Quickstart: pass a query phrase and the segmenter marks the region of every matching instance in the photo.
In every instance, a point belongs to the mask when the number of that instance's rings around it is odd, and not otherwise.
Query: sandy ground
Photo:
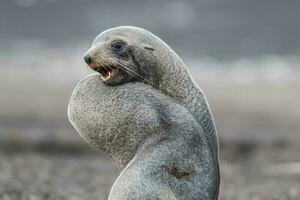
[[[118,175],[118,171],[106,157],[90,148],[79,136],[67,121],[66,112],[69,97],[77,81],[83,76],[82,71],[70,70],[80,61],[72,59],[65,52],[64,59],[69,60],[67,67],[62,67],[65,63],[59,59],[49,65],[49,61],[29,61],[8,63],[7,68],[1,66],[0,71],[1,80],[0,89],[1,96],[0,105],[0,199],[7,200],[72,199],[106,199],[111,186]],[[220,140],[220,157],[221,183],[220,200],[300,200],[300,135],[299,130],[300,108],[300,86],[299,81],[286,82],[282,84],[265,82],[255,82],[244,84],[219,78],[228,75],[212,71],[208,74],[219,73],[219,77],[214,84],[207,79],[208,73],[192,71],[197,81],[203,88],[214,112]],[[49,57],[54,60],[57,56]]]

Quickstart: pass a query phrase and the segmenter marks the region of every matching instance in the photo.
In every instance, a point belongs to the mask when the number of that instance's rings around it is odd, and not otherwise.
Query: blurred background
[[[67,118],[67,105],[72,91],[79,80],[92,72],[84,63],[83,54],[90,46],[95,36],[105,29],[121,25],[133,25],[145,28],[156,34],[174,48],[188,66],[193,77],[205,93],[213,110],[219,134],[220,146],[221,190],[219,200],[271,200],[300,199],[300,106],[300,23],[300,2],[296,0],[212,0],[190,1],[160,0],[144,1],[134,0],[124,1],[66,0],[0,0],[0,199],[8,200],[13,199],[31,200],[46,199],[106,199],[112,184],[118,174],[117,168],[113,166],[111,161],[85,143],[70,125]]]

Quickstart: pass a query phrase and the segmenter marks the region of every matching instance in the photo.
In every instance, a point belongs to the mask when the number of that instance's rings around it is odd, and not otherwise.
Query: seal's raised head
[[[85,62],[94,70],[101,74],[103,82],[108,85],[117,85],[128,82],[136,81],[147,82],[154,86],[158,84],[159,75],[157,67],[162,64],[155,54],[156,50],[160,55],[162,52],[162,46],[167,46],[163,41],[145,29],[129,26],[121,26],[115,28],[109,29],[99,34],[94,41],[91,48],[86,53],[84,57]]]

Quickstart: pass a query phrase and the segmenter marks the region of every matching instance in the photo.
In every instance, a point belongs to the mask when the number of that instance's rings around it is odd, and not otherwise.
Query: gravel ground
[[[10,155],[0,154],[1,163],[0,166],[0,198],[4,200],[24,199],[28,200],[47,199],[106,199],[111,185],[117,174],[115,168],[106,159],[101,156],[95,155],[53,155],[36,152],[22,152]]]
[[[14,152],[10,153],[1,148],[0,157],[0,199],[7,200],[11,200],[68,199],[87,199],[91,200],[95,199],[107,199],[110,188],[118,174],[118,170],[112,165],[111,161],[83,144],[67,149],[61,153],[62,147],[51,146],[59,151],[45,152],[42,148],[34,149],[28,149],[24,148]],[[245,149],[245,144],[241,145],[236,144],[234,148],[228,147],[233,144],[222,144],[224,150],[221,155],[221,183],[220,200],[231,200],[235,199],[244,200],[295,200],[300,198],[300,175],[290,169],[284,170],[283,164],[284,160],[278,161],[278,158],[274,160],[274,153],[287,160],[290,150],[283,146],[277,146],[261,147],[248,145]]]

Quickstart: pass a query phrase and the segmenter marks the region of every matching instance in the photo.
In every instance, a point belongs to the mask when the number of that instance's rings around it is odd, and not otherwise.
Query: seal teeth
[[[95,70],[98,72],[103,76],[105,76],[103,77],[107,76],[108,70],[106,70],[106,69],[102,67],[99,67]]]
[[[111,77],[111,73],[112,72],[108,71],[108,75],[105,77],[103,78],[106,80],[110,79]]]
[[[106,81],[113,78],[117,75],[117,71],[118,71],[116,68],[112,67],[106,68],[108,67],[100,67],[96,68],[96,71],[100,73],[101,75],[102,80],[105,81]]]

